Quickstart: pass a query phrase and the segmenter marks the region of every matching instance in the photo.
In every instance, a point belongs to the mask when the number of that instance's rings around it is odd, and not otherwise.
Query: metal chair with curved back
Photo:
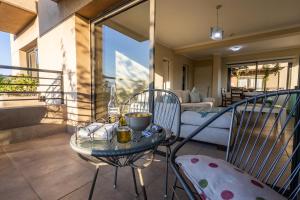
[[[152,123],[161,126],[168,133],[166,138],[162,144],[160,144],[166,148],[165,154],[166,160],[166,166],[165,189],[165,198],[167,197],[168,193],[169,158],[171,151],[171,146],[178,140],[180,132],[180,122],[181,110],[179,98],[175,94],[170,91],[159,89],[154,89],[150,90],[145,90],[132,96],[129,100],[126,101],[124,105],[127,112],[152,112]],[[118,168],[116,168],[115,175],[115,186],[117,173]],[[135,176],[134,168],[132,168],[133,176]]]
[[[176,146],[171,155],[171,166],[176,176],[175,182],[173,186],[173,195],[179,187],[185,191],[189,199],[230,199],[234,197],[238,200],[242,193],[243,199],[248,199],[252,195],[261,195],[250,199],[285,199],[299,199],[300,183],[299,185],[300,157],[300,122],[299,118],[300,110],[300,90],[285,90],[256,96],[237,103],[225,109],[221,112],[215,115]],[[201,155],[182,155],[178,156],[180,149],[188,143],[195,135],[200,134],[203,129],[228,112],[231,112],[232,116],[230,133],[225,161],[223,160]],[[196,171],[200,169],[206,170]]]

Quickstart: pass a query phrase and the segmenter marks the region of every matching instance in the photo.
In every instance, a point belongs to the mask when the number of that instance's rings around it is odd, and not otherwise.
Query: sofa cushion
[[[229,129],[217,128],[210,127],[206,127],[200,133],[193,137],[193,140],[205,142],[213,144],[216,144],[226,146],[228,145],[229,131],[230,133]],[[186,124],[181,124],[180,131],[180,136],[181,138],[185,138],[189,136],[192,132],[196,130],[199,126],[190,125]]]
[[[201,102],[201,99],[200,92],[195,86],[190,93],[190,102],[193,103],[197,103]]]
[[[282,200],[286,198],[277,193],[268,186],[262,183],[258,180],[234,166],[228,163],[223,160],[201,155],[184,155],[176,158],[176,162],[180,167],[183,171],[186,176],[191,182],[199,194],[203,199],[216,200],[229,200],[233,199],[254,200]]]
[[[181,103],[189,103],[190,101],[190,91],[188,90],[171,90],[175,95],[176,93],[176,95],[179,99]]]
[[[198,103],[183,103],[181,104],[182,110],[182,111],[189,110],[195,110],[199,108],[208,109],[209,109],[213,107],[213,102],[202,102]]]
[[[200,126],[204,123],[210,118],[214,116],[217,113],[208,113],[204,116],[200,113],[192,111],[184,111],[181,115],[181,123],[186,124],[198,126]],[[230,128],[232,115],[230,112],[224,114],[218,118],[209,125],[209,127],[218,128],[228,129]]]

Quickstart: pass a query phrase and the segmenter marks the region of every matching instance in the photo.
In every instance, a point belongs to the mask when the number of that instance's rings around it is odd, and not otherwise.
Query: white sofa
[[[193,103],[189,102],[189,91],[177,90],[172,91],[178,96],[181,103],[181,117],[180,124],[181,122],[180,133],[180,137],[184,138],[191,134],[195,130],[205,122],[211,117],[217,113],[208,113],[203,117],[203,111],[199,112],[199,110],[208,110],[214,107],[215,99],[213,98],[202,98],[202,102]],[[227,146],[229,136],[229,132],[231,121],[231,113],[226,113],[218,119],[200,133],[196,135],[193,139],[195,140],[223,146]]]
[[[215,100],[214,98],[210,97],[203,97],[200,102],[191,102],[190,99],[190,91],[188,90],[172,90],[178,97],[181,103],[181,107],[184,109],[195,108],[203,107],[201,108],[210,108],[214,106]]]
[[[232,117],[231,113],[226,113],[223,115],[206,128],[201,131],[202,132],[198,134],[192,139],[199,141],[215,144],[223,146],[227,146],[228,141],[231,122],[231,117]],[[181,114],[181,118],[180,137],[185,138],[210,118],[216,114],[217,113],[207,113],[204,117],[203,114],[196,111],[183,111]]]

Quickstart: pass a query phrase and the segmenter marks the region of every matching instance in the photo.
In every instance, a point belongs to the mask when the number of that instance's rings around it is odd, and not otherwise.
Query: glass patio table
[[[83,159],[90,162],[96,166],[96,170],[93,181],[89,196],[89,199],[92,199],[95,184],[97,179],[99,168],[99,163],[104,162],[115,167],[115,174],[114,187],[116,187],[117,171],[118,167],[123,167],[130,166],[132,169],[132,171],[135,193],[138,197],[135,174],[135,168],[138,171],[141,185],[144,197],[145,200],[147,197],[144,185],[142,178],[141,169],[151,164],[154,155],[153,154],[156,149],[161,142],[163,142],[166,136],[166,132],[164,129],[158,133],[153,133],[153,135],[146,137],[142,136],[137,140],[133,140],[127,143],[118,143],[116,134],[115,133],[111,140],[92,140],[89,138],[81,138],[75,134],[71,135],[70,144],[71,148]],[[136,163],[146,155],[150,155],[152,159],[147,159],[147,162],[140,166],[139,167]],[[136,132],[132,135],[141,134],[141,132]]]

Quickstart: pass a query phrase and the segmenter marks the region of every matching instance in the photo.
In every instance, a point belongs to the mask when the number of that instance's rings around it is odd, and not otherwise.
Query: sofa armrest
[[[204,99],[203,97],[203,102],[213,102],[214,103],[215,102],[215,98],[211,97],[205,97]]]

